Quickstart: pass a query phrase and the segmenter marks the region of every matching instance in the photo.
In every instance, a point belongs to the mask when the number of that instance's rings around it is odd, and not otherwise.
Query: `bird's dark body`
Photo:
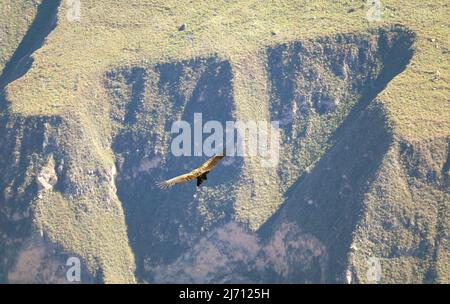
[[[204,173],[204,174],[197,178],[197,187],[201,187],[200,186],[203,182],[204,181],[208,180],[207,179],[207,173]]]

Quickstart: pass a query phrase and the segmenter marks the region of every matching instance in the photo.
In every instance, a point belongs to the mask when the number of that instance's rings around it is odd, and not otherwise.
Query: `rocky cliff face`
[[[71,108],[63,114],[27,116],[12,112],[6,86],[2,88],[0,134],[0,282],[66,282],[67,258],[78,257],[82,262],[82,282],[348,282],[446,282],[449,270],[448,225],[450,142],[447,136],[421,142],[411,142],[394,134],[383,101],[378,95],[406,67],[413,56],[414,33],[401,25],[366,31],[273,44],[253,56],[242,57],[239,62],[216,54],[179,61],[161,62],[142,61],[128,65],[116,64],[96,75],[92,81],[106,102],[97,107],[92,96],[80,95],[87,106]],[[194,113],[202,112],[203,120],[278,120],[281,128],[280,161],[275,168],[263,168],[252,158],[228,157],[209,175],[204,187],[196,190],[193,184],[186,184],[164,191],[156,187],[155,183],[200,165],[207,157],[175,157],[170,153],[171,125],[178,118],[193,123]],[[27,66],[13,63],[30,53],[21,51],[11,61],[2,79],[5,85],[27,73]],[[242,81],[250,89],[252,98],[244,98]],[[52,10],[43,6],[45,15]]]

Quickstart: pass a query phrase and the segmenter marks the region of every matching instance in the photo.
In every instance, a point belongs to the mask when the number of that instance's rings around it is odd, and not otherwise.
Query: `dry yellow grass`
[[[73,127],[65,134],[67,152],[85,168],[111,168],[114,158],[110,145],[112,130],[110,119],[110,101],[103,85],[104,73],[114,68],[143,63],[155,63],[188,59],[215,54],[230,61],[236,78],[233,83],[237,103],[243,117],[251,117],[254,102],[264,95],[266,78],[260,73],[264,68],[264,50],[269,46],[293,41],[361,31],[400,23],[416,33],[415,54],[406,70],[395,78],[379,96],[385,106],[393,132],[400,138],[413,141],[450,135],[449,57],[450,27],[448,16],[450,5],[447,1],[382,1],[382,20],[370,23],[366,17],[368,6],[362,1],[257,1],[253,0],[233,1],[216,0],[206,1],[141,1],[81,0],[80,21],[68,20],[68,1],[62,1],[57,17],[58,23],[39,50],[33,53],[33,65],[26,75],[7,85],[5,93],[12,112],[25,117],[60,115]],[[122,209],[116,196],[112,199],[114,210],[99,210],[94,208],[91,215],[81,219],[75,217],[70,200],[58,194],[53,194],[37,200],[37,225],[47,231],[53,241],[61,243],[68,249],[84,256],[92,269],[100,265],[105,271],[105,280],[109,282],[133,282],[134,261],[128,242]],[[0,66],[11,54],[24,32],[24,24],[29,24],[35,8],[22,1],[26,13],[24,19],[12,26],[0,24],[6,31],[7,47],[0,55]],[[260,184],[259,200],[275,200],[278,207],[281,194],[272,190],[277,188],[274,177],[267,188]],[[260,216],[248,215],[243,202],[241,213],[255,229],[274,211],[273,204]],[[90,205],[103,194],[103,188],[98,190],[87,182],[86,187],[93,191],[84,203]],[[11,1],[0,1],[2,7],[14,7],[0,13],[22,12],[22,6],[12,6]],[[89,242],[97,242],[105,247],[97,251],[89,247]],[[251,174],[260,174],[259,168],[254,166],[248,169]],[[63,231],[58,228],[65,223],[71,228]],[[187,24],[184,31],[177,30],[181,24]],[[258,74],[254,80],[248,78],[251,73]],[[85,182],[82,177],[74,177],[75,181]],[[111,231],[111,226],[117,227],[117,231]],[[81,222],[86,224],[81,227],[76,225]]]

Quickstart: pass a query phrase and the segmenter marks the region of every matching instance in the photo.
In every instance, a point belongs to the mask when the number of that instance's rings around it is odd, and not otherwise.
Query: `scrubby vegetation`
[[[3,74],[0,135],[0,201],[1,257],[0,280],[6,280],[15,267],[16,257],[33,234],[42,235],[48,244],[57,244],[59,252],[80,256],[92,276],[89,281],[120,282],[153,281],[157,266],[173,262],[207,233],[234,219],[271,244],[287,221],[296,223],[302,233],[314,236],[314,243],[326,248],[313,264],[299,266],[295,275],[274,277],[278,281],[367,282],[367,262],[370,257],[380,258],[383,271],[380,282],[447,282],[450,275],[448,234],[450,105],[449,100],[449,30],[447,1],[382,1],[382,20],[369,22],[366,15],[370,5],[363,1],[169,1],[81,1],[80,21],[67,18],[70,1],[5,1],[0,1],[0,70],[7,66]],[[198,193],[187,185],[167,194],[153,188],[152,183],[202,161],[194,158],[182,163],[168,156],[169,124],[178,118],[192,119],[192,112],[202,109],[208,119],[276,119],[283,121],[281,161],[277,169],[262,168],[252,160],[240,160],[215,172],[218,177]],[[35,180],[45,171],[55,175],[58,183],[42,191]]]

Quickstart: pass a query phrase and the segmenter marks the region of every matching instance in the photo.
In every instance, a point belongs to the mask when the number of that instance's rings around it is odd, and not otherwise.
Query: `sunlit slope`
[[[2,71],[4,67],[18,46],[34,18],[40,1],[2,0],[0,3],[0,71]]]
[[[368,6],[363,1],[197,1],[192,2],[164,1],[81,1],[80,20],[71,19],[71,1],[42,1],[39,22],[30,28],[37,32],[22,45],[31,46],[31,62],[21,56],[11,59],[0,106],[3,116],[0,126],[1,164],[4,169],[0,176],[3,242],[1,280],[55,281],[54,276],[41,276],[42,269],[60,263],[68,255],[80,255],[92,281],[115,282],[153,281],[155,268],[174,261],[206,233],[233,219],[256,232],[264,223],[279,232],[283,226],[283,208],[289,211],[289,218],[327,247],[331,259],[323,261],[326,276],[300,268],[296,276],[280,276],[278,281],[345,281],[345,272],[351,272],[352,281],[365,282],[365,260],[373,254],[387,259],[394,270],[384,275],[385,282],[412,281],[444,281],[449,271],[448,228],[448,139],[450,135],[448,1],[383,1],[381,21],[367,21]],[[202,90],[209,98],[208,116],[226,119],[286,119],[282,114],[298,108],[292,127],[284,127],[280,167],[268,171],[249,161],[233,165],[222,186],[211,183],[193,199],[191,191],[175,190],[174,198],[154,191],[152,182],[186,168],[169,158],[167,124],[202,108],[198,104]],[[12,56],[37,11],[33,1],[0,1],[0,14],[17,17],[0,19],[0,69]],[[21,267],[36,247],[41,249],[35,263],[42,266],[23,278]],[[323,203],[309,214],[290,206],[315,206],[315,202]],[[324,217],[333,222],[331,226],[320,227]],[[331,229],[342,221],[348,221],[341,230]],[[385,211],[390,209],[394,219],[385,220]],[[390,74],[382,80],[384,67],[390,69]],[[351,244],[361,249],[349,255]],[[365,50],[360,62],[357,55],[360,48]],[[156,170],[152,161],[161,156]],[[335,167],[335,175],[328,173],[328,167]],[[373,235],[367,235],[366,220]],[[417,245],[421,237],[429,242]],[[334,102],[338,107],[327,113]],[[355,117],[355,111],[368,120]],[[342,191],[343,198],[334,199]],[[186,162],[193,166],[197,160]]]

